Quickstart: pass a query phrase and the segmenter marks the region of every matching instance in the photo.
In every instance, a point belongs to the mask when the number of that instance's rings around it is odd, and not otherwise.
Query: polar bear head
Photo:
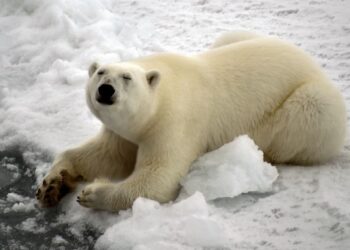
[[[102,121],[106,127],[118,134],[132,141],[137,135],[147,124],[155,112],[156,108],[156,90],[160,81],[160,73],[156,70],[151,70],[147,71],[135,64],[131,63],[124,63],[110,64],[101,66],[94,62],[89,68],[89,79],[86,94],[88,105],[94,115]]]

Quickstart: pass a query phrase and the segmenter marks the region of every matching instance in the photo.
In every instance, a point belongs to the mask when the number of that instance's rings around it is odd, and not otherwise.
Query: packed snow
[[[264,162],[263,157],[263,152],[258,150],[258,148],[255,144],[249,137],[245,135],[237,138],[232,142],[223,146],[217,150],[208,153],[198,159],[191,167],[192,171],[182,180],[183,191],[188,194],[192,194],[198,191],[202,192],[207,200],[214,200],[220,198],[232,198],[243,193],[252,192],[265,192],[272,191],[272,184],[278,177],[277,169],[268,163]]]
[[[183,187],[179,198],[172,203],[164,204],[141,198],[135,201],[133,208],[116,214],[86,209],[75,202],[75,197],[84,184],[74,193],[67,196],[57,208],[44,210],[38,207],[34,198],[35,187],[49,169],[54,155],[67,148],[75,146],[97,133],[101,123],[90,114],[85,101],[84,89],[87,79],[87,68],[92,61],[104,63],[121,61],[160,51],[176,51],[189,54],[207,49],[221,33],[231,30],[254,30],[259,33],[275,35],[293,42],[313,55],[342,91],[349,106],[350,66],[350,2],[339,0],[330,1],[308,0],[285,1],[259,0],[176,1],[170,2],[157,0],[137,1],[90,0],[86,1],[0,0],[0,115],[0,249],[9,249],[148,249],[335,249],[344,250],[350,248],[350,144],[348,136],[343,153],[334,160],[319,166],[281,166],[277,168],[263,161],[263,156],[251,139],[243,136],[217,150],[202,157],[195,162],[190,173],[182,182]]]
[[[160,204],[154,201],[140,198],[135,201],[132,210],[132,216],[108,228],[104,234],[98,240],[96,244],[96,249],[129,249],[133,248],[138,249],[185,249],[191,247],[228,247],[229,243],[228,239],[229,235],[222,220],[209,213],[209,207],[201,193],[196,193],[192,196],[175,204],[161,206]]]

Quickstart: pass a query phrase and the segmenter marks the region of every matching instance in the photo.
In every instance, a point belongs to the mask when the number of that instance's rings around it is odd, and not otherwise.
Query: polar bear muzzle
[[[107,105],[111,105],[114,104],[116,97],[116,92],[113,86],[109,84],[102,84],[98,89],[96,95],[96,99],[99,103]]]

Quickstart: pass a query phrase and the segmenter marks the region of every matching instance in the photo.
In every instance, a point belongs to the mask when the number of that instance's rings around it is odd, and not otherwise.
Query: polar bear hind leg
[[[232,31],[234,32],[229,32],[225,33],[217,38],[216,40],[211,46],[212,49],[235,43],[248,40],[259,38],[263,37],[262,36],[252,32],[244,31]]]
[[[270,121],[270,129],[273,138],[270,143],[264,151],[273,162],[278,163],[311,164],[326,161],[338,153],[343,145],[346,131],[346,112],[342,97],[338,90],[328,83],[308,83],[301,86],[292,93],[275,113]]]

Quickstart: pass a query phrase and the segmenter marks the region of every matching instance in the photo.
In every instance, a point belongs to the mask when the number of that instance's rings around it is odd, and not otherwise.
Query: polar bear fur
[[[225,45],[226,45],[243,41],[245,41],[257,38],[262,38],[263,36],[259,34],[242,30],[243,31],[228,32],[223,34],[219,37],[216,40],[211,47],[212,49],[224,46]]]
[[[113,211],[129,208],[137,197],[142,196],[162,202],[168,202],[176,197],[180,179],[186,175],[192,162],[205,153],[215,149],[243,134],[248,134],[262,150],[269,161],[276,163],[311,164],[325,161],[336,155],[343,146],[346,127],[346,113],[344,101],[340,93],[308,55],[298,48],[288,43],[275,38],[236,33],[221,37],[214,46],[222,46],[193,56],[186,56],[168,53],[154,55],[132,61],[100,66],[94,63],[89,70],[90,79],[87,88],[87,102],[92,112],[102,121],[104,125],[99,135],[80,147],[66,151],[56,159],[52,169],[37,191],[37,197],[44,206],[54,206],[65,193],[73,189],[79,180],[92,181],[78,196],[78,201],[82,206],[98,209]],[[116,102],[111,105],[104,105],[96,101],[97,88],[107,82],[112,85],[117,92]],[[122,77],[127,73],[127,81]]]

